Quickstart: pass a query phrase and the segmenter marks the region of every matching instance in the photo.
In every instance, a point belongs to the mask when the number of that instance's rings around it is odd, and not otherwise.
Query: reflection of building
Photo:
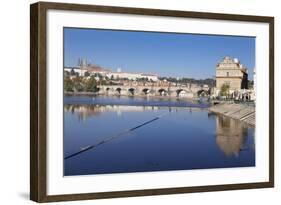
[[[231,94],[233,91],[237,91],[241,89],[247,89],[248,87],[248,78],[247,69],[240,63],[238,59],[233,59],[227,56],[217,65],[216,70],[216,90],[219,91],[224,84],[229,86],[229,90]]]
[[[68,104],[64,104],[64,111],[72,113],[78,116],[78,119],[82,121],[86,121],[88,119],[92,117],[100,116],[103,112],[116,112],[118,116],[119,115],[120,115],[124,112],[141,112],[148,111],[150,112],[157,111],[162,108],[161,107],[155,106],[148,106],[120,105],[84,105]],[[177,112],[183,109],[188,110],[191,112],[199,112],[205,109],[206,108],[194,107],[190,108],[182,107],[164,107],[164,109],[169,109],[169,112]]]
[[[235,155],[235,156],[239,155],[240,150],[243,149],[243,146],[245,142],[247,135],[247,129],[245,126],[245,124],[237,120],[232,119],[228,117],[217,115],[216,118],[216,130],[217,134],[216,138],[216,142],[220,149],[228,156]]]
[[[77,115],[79,120],[84,121],[88,119],[89,117],[96,116],[101,115],[99,114],[103,111],[98,107],[89,105],[75,105],[65,104],[64,107],[64,111],[70,112],[75,114]]]
[[[64,106],[64,110],[68,112],[74,113],[78,116],[79,120],[85,121],[86,120],[91,117],[98,116],[103,112],[115,112],[119,115],[123,112],[141,112],[149,110],[150,111],[156,110],[160,109],[156,106],[135,106],[115,105],[85,105],[65,104]]]

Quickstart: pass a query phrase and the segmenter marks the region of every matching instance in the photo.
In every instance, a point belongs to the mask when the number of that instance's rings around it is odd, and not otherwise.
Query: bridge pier
[[[200,91],[204,90],[205,94],[209,90],[205,89],[205,90],[200,87],[180,87],[172,86],[168,87],[152,86],[133,86],[113,85],[106,85],[104,86],[98,86],[100,89],[98,93],[98,94],[115,95],[136,96],[134,95],[141,96],[162,96],[184,98],[192,98],[197,96],[198,95],[198,91]]]

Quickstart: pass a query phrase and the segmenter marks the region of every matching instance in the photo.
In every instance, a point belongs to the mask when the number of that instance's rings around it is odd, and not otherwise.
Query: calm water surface
[[[209,104],[201,104],[195,101],[191,102],[174,100],[136,98],[120,97],[100,97],[78,96],[65,96],[64,101],[64,158],[64,176],[113,173],[179,170],[255,166],[255,154],[254,129],[246,124],[226,117],[209,113],[207,108]],[[88,149],[90,145],[92,148],[73,156],[73,154]]]

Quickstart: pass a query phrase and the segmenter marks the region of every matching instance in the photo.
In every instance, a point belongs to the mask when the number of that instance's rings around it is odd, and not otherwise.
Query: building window
[[[227,77],[229,77],[229,72],[227,72]]]

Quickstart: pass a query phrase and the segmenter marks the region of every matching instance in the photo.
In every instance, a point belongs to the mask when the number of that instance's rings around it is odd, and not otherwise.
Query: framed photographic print
[[[31,200],[42,202],[108,198],[243,189],[273,187],[274,183],[274,21],[273,17],[133,8],[39,2],[31,5],[30,32],[30,78],[30,111],[31,126],[30,145],[30,194]]]

